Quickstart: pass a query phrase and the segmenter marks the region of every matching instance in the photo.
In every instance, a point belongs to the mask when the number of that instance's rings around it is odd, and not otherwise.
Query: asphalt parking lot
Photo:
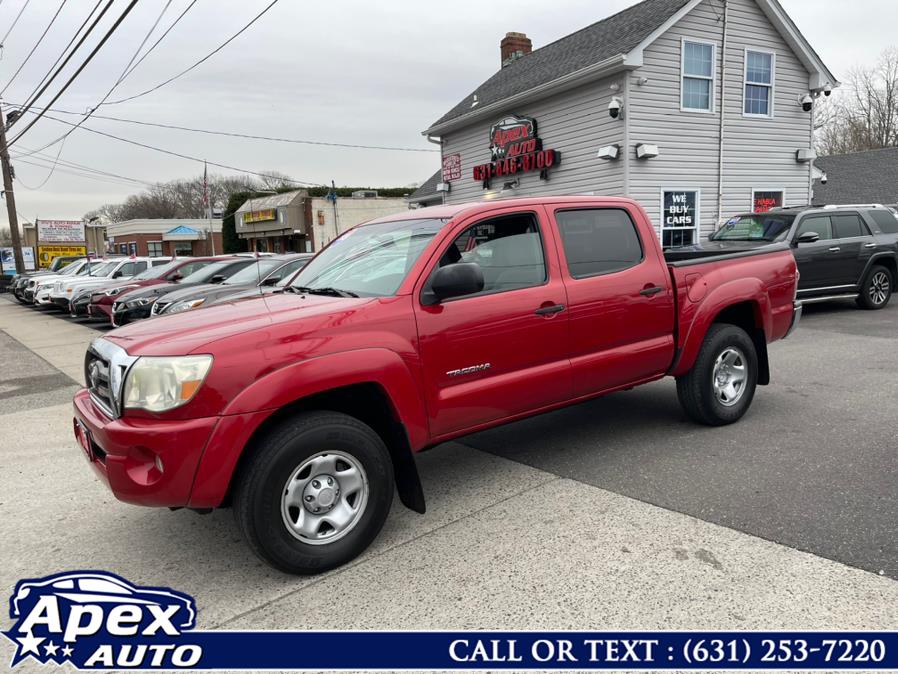
[[[750,412],[739,424],[716,430],[687,423],[679,409],[672,381],[664,381],[442,445],[418,458],[429,509],[423,517],[397,506],[374,546],[354,563],[318,577],[296,578],[277,573],[254,558],[241,540],[227,510],[206,516],[119,504],[91,474],[72,438],[69,400],[80,378],[84,348],[99,332],[61,316],[25,308],[0,295],[0,358],[5,365],[0,391],[0,538],[0,587],[11,588],[17,579],[89,567],[117,572],[138,583],[171,586],[197,597],[200,627],[327,628],[864,629],[893,629],[898,622],[898,505],[895,439],[898,435],[898,301],[882,312],[860,312],[849,302],[811,307],[796,335],[771,347],[773,385],[760,389]]]

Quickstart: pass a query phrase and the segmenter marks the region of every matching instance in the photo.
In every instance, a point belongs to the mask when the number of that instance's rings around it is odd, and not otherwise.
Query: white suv
[[[171,258],[165,257],[131,257],[111,260],[104,265],[92,270],[88,275],[69,278],[57,278],[49,292],[49,299],[51,303],[61,309],[68,311],[70,301],[79,291],[90,288],[100,288],[112,282],[128,279],[144,271],[150,266],[157,266],[169,263]]]

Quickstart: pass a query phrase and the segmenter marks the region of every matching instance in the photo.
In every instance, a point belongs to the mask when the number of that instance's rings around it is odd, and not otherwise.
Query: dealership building
[[[221,233],[221,219],[133,219],[107,225],[108,252],[153,257],[162,256],[203,256],[223,253]]]
[[[443,164],[439,181],[419,196],[452,203],[501,197],[570,194],[629,196],[643,204],[665,245],[692,244],[734,213],[811,203],[814,173],[813,120],[815,101],[839,84],[777,0],[647,0],[534,51],[524,33],[508,33],[500,44],[500,69],[423,132],[441,146]]]

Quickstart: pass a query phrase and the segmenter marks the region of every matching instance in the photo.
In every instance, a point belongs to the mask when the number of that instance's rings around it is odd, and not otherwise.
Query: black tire
[[[706,335],[695,363],[688,373],[677,378],[677,392],[680,403],[687,416],[699,423],[714,426],[726,425],[737,421],[744,415],[750,406],[756,389],[758,376],[758,361],[755,346],[749,335],[741,328],[728,324],[712,324]],[[733,402],[728,404],[720,400],[714,389],[714,373],[717,360],[725,353],[731,355],[735,352],[738,357],[736,363],[741,361],[744,368],[745,378],[740,393],[732,397]]]
[[[380,532],[390,510],[394,489],[393,469],[389,453],[381,438],[368,426],[353,417],[337,412],[309,412],[283,422],[266,434],[251,450],[252,454],[237,476],[233,502],[234,515],[242,534],[255,553],[262,559],[278,569],[291,574],[316,574],[349,562],[363,552]],[[312,544],[300,539],[288,528],[287,517],[282,510],[282,498],[292,474],[312,457],[325,455],[329,452],[345,454],[358,463],[367,477],[367,501],[354,523],[341,538],[321,544]]]
[[[861,308],[869,310],[878,310],[884,308],[889,303],[894,282],[891,272],[885,267],[875,264],[868,273],[861,287],[861,291],[856,300],[857,305]]]

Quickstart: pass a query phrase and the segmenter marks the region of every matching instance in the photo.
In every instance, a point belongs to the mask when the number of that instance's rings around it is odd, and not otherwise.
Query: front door
[[[542,211],[521,211],[509,209],[487,219],[466,222],[455,229],[450,243],[445,246],[432,268],[460,262],[475,262],[483,269],[484,287],[481,293],[449,299],[430,307],[422,304],[419,291],[415,300],[423,370],[427,386],[427,404],[432,435],[439,436],[534,410],[571,398],[570,365],[567,355],[568,335],[567,297],[560,277],[554,242],[546,234]]]
[[[799,294],[837,293],[851,288],[852,281],[846,280],[844,256],[838,240],[835,236],[830,215],[811,215],[801,220],[792,240],[797,240],[800,235],[807,232],[816,232],[820,238],[814,243],[799,243],[793,250],[800,275],[799,286]]]
[[[634,217],[643,217],[618,206],[603,208],[561,207],[552,209],[563,257],[562,270],[570,306],[571,356],[574,396],[579,397],[623,386],[661,375],[669,369],[674,357],[674,300],[666,265],[655,241],[642,241],[634,224]]]
[[[842,268],[840,272],[846,284],[860,284],[868,262],[876,248],[876,244],[874,238],[857,213],[842,213],[831,215],[835,235],[838,239],[840,248]]]

